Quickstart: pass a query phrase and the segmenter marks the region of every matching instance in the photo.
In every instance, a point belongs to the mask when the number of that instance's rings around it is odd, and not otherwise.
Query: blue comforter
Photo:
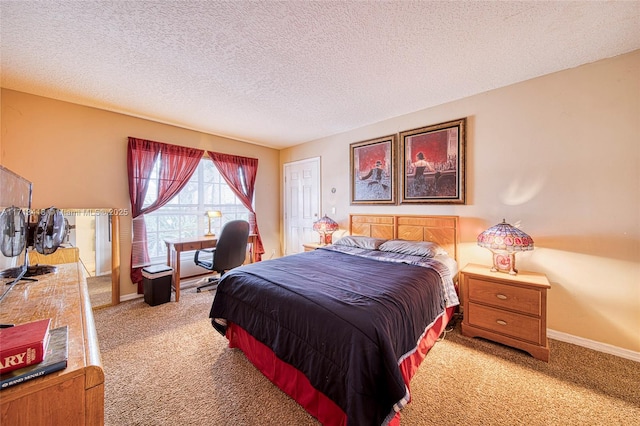
[[[418,341],[427,328],[445,311],[445,297],[442,290],[440,275],[433,269],[404,263],[380,261],[330,250],[317,250],[239,267],[225,274],[218,287],[210,313],[214,325],[222,334],[226,330],[214,319],[220,319],[237,324],[259,341],[271,348],[280,359],[292,365],[305,374],[313,386],[335,402],[346,413],[348,425],[380,425],[386,422],[409,401],[409,395],[398,365],[403,358],[414,351]]]

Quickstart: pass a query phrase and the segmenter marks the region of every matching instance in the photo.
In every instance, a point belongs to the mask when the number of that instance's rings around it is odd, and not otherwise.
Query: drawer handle
[[[507,300],[507,296],[503,294],[496,294],[496,297],[499,299],[503,300]]]
[[[504,326],[508,325],[507,324],[507,322],[503,320],[496,320],[497,324]]]

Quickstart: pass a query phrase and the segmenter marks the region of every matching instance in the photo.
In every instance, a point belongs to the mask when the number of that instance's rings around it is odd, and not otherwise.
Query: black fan
[[[39,216],[38,222],[35,226],[31,228],[30,237],[27,244],[32,246],[39,254],[48,255],[54,253],[63,242],[67,235],[69,226],[67,221],[64,217],[62,211],[54,207],[50,207],[42,211]],[[44,274],[52,273],[57,271],[57,267],[52,265],[34,264],[36,265],[29,265],[24,277],[32,277]]]
[[[61,210],[51,207],[44,210],[41,214],[35,231],[34,240],[34,247],[37,252],[41,254],[46,255],[54,253],[63,242],[66,237],[68,230],[68,224],[63,215]]]
[[[20,208],[13,206],[5,209],[0,214],[0,230],[2,230],[2,238],[0,250],[5,257],[14,257],[19,255],[26,247],[27,233],[27,225],[24,213]]]

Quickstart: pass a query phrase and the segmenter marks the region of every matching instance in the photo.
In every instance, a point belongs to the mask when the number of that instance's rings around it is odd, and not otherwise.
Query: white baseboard
[[[617,356],[634,361],[640,362],[640,352],[637,352],[626,349],[603,343],[579,337],[565,333],[549,329],[547,329],[547,334],[548,338],[573,344],[584,347],[601,352]]]
[[[143,297],[145,295],[134,293],[131,294],[123,295],[120,296],[120,302],[128,301]]]

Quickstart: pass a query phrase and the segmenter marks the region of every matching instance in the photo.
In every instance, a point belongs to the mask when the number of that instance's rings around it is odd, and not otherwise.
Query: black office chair
[[[202,288],[217,285],[222,275],[227,271],[243,264],[245,260],[249,233],[249,222],[242,220],[236,220],[226,223],[221,232],[216,244],[216,248],[196,250],[194,260],[195,264],[209,270],[217,272],[220,275],[210,278],[206,284],[197,287],[197,292],[200,292]],[[212,258],[202,259],[200,257],[201,252],[211,254]]]

